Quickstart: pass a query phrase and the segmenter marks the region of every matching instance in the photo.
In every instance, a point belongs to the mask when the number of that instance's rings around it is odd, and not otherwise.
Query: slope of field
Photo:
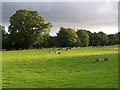
[[[5,88],[117,88],[118,86],[118,47],[116,46],[109,46],[107,47],[97,47],[75,48],[67,51],[64,49],[61,50],[62,54],[56,54],[52,49],[32,50],[12,51],[3,51],[2,53],[3,57],[2,68],[2,87]],[[109,57],[111,61],[107,62],[102,61],[105,57]],[[101,61],[96,63],[94,59],[98,57],[102,60]],[[51,50],[51,53],[48,53],[48,50]]]

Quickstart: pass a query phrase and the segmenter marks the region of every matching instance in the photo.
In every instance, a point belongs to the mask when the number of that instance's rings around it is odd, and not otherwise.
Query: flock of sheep
[[[55,51],[55,53],[60,54],[61,54],[61,51]],[[51,51],[47,51],[50,53],[51,53]]]
[[[55,51],[55,53],[60,54],[62,54],[60,50],[62,50],[62,48],[59,48],[59,49]],[[107,62],[111,59],[107,58],[102,59],[105,61],[103,62]],[[100,58],[96,58],[95,61],[98,62],[100,61]],[[67,50],[72,48],[67,48],[64,50],[69,51]],[[51,53],[50,49],[48,52]],[[54,48],[51,50],[56,50]]]
[[[60,54],[61,54],[63,53],[59,50],[62,50],[62,48],[58,48],[56,51],[54,48],[51,50],[55,50],[55,53]],[[72,48],[67,48],[64,50],[69,51],[67,50]],[[51,53],[50,49],[48,52]]]
[[[110,60],[109,58],[104,58],[105,63],[106,62]],[[95,59],[97,63],[98,62],[100,61],[100,58],[97,58]]]

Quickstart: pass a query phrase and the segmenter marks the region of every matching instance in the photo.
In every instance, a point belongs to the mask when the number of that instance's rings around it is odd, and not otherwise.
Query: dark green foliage
[[[81,29],[76,32],[81,42],[81,46],[85,47],[89,45],[89,35],[86,30]]]
[[[104,46],[107,45],[108,41],[109,40],[107,35],[106,34],[102,32],[98,32],[98,38],[99,42],[98,42],[100,46]]]
[[[76,33],[75,30],[76,29],[71,28],[67,28],[61,27],[59,33],[57,33],[57,38],[59,42],[60,46],[65,47],[71,47],[79,44],[80,43],[79,38]]]
[[[9,29],[10,37],[12,41],[12,46],[15,47],[17,46],[18,47],[21,48],[21,46],[27,47],[29,48],[33,46],[34,45],[43,43],[48,38],[51,26],[51,24],[50,23],[46,23],[42,16],[41,17],[37,11],[25,10],[17,10],[15,14],[13,14],[10,18],[10,22],[9,20],[10,24]],[[18,46],[16,45],[20,45]]]
[[[0,24],[0,51],[2,48],[2,26]]]
[[[93,46],[93,41],[92,43],[93,37],[92,38],[93,34],[93,33],[89,31],[87,31],[87,32],[89,36],[89,46]]]
[[[108,34],[109,42],[108,40],[108,45],[113,45],[118,44],[118,34],[110,34],[109,36]]]
[[[104,33],[103,32],[99,32],[97,33],[95,32],[91,34],[90,37],[90,45],[95,46],[104,46],[108,44],[108,40],[109,40],[108,36]]]
[[[5,31],[5,27],[1,25],[0,26],[0,32],[3,34],[0,34],[0,48],[9,50],[18,49],[40,48],[45,47],[45,48],[52,47],[76,47],[81,46],[85,47],[89,45],[90,46],[100,46],[111,45],[120,44],[120,32],[116,33],[117,34],[112,34],[108,35],[102,32],[98,32],[98,33],[95,32],[93,33],[84,29],[79,29],[78,28],[77,33],[74,28],[67,28],[61,27],[59,33],[58,31],[57,36],[51,36],[49,35],[50,31],[51,26],[52,27],[51,23],[47,23],[42,16],[41,17],[37,11],[25,10],[17,10],[16,13],[11,16],[9,21],[10,23],[9,29],[8,32]]]
[[[117,35],[118,37],[118,44],[120,44],[120,33],[119,31]]]
[[[10,50],[11,48],[11,41],[9,37],[9,34],[5,31],[5,27],[4,26],[0,26],[1,28],[2,37],[1,35],[2,40],[0,41],[2,41],[1,46],[2,44],[2,49]]]
[[[97,33],[93,33],[92,35],[91,33],[90,40],[90,44],[93,46],[98,46],[99,44],[99,38]]]
[[[59,47],[59,43],[57,39],[57,36],[52,36],[54,37],[51,36],[48,41],[49,45],[49,47]]]

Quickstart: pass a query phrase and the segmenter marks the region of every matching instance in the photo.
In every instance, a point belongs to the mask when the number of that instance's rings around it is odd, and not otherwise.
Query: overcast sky
[[[16,12],[16,10],[23,9],[33,10],[37,10],[40,14],[47,22],[51,22],[53,26],[51,30],[51,35],[56,35],[56,34],[61,26],[66,27],[71,27],[76,29],[79,28],[86,29],[92,32],[97,32],[102,31],[108,34],[110,34],[118,32],[118,3],[116,2],[2,2],[2,24],[7,27],[9,24],[9,20],[10,16]]]

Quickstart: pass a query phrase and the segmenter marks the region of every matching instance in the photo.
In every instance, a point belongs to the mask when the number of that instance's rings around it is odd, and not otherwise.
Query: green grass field
[[[117,45],[115,46],[99,47],[93,48],[95,47],[89,47],[76,49],[72,49],[67,51],[64,49],[61,50],[62,54],[59,55],[55,53],[52,49],[32,50],[14,51],[3,51],[2,54],[3,61],[2,62],[2,87],[5,88],[117,88],[118,86],[118,49]],[[107,62],[102,61],[105,57],[109,57],[111,61]],[[95,58],[97,58],[98,57],[102,60],[99,62],[95,62]],[[51,50],[51,53],[48,53],[48,50]]]

